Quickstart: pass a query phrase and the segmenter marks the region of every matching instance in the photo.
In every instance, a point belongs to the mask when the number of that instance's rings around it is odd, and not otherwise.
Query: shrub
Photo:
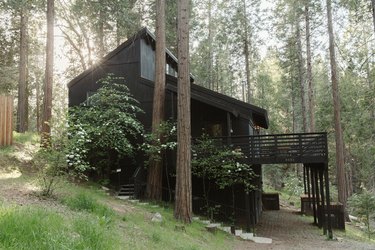
[[[348,204],[354,214],[358,215],[363,221],[367,227],[368,237],[371,238],[371,235],[370,220],[374,217],[375,213],[375,195],[367,190],[363,190],[363,192],[359,194],[355,194],[351,196],[348,200]]]
[[[67,166],[66,161],[65,154],[63,150],[59,150],[52,147],[53,148],[43,148],[38,151],[34,157],[34,164],[38,170],[38,181],[40,185],[41,189],[41,194],[44,196],[51,196],[54,192],[60,183],[64,178],[67,172]]]
[[[138,106],[138,101],[132,97],[122,77],[116,77],[112,75],[107,75],[96,83],[101,86],[95,94],[88,98],[87,102],[70,109],[69,132],[69,137],[71,141],[70,147],[70,151],[67,155],[69,167],[81,169],[86,169],[90,164],[102,178],[106,178],[112,167],[119,164],[119,160],[125,157],[134,157],[136,150],[136,141],[143,131],[143,125],[137,120],[136,115],[142,111]]]

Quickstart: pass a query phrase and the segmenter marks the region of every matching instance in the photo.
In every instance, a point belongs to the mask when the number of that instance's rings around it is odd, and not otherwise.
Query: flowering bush
[[[144,130],[141,123],[137,120],[136,115],[142,111],[138,106],[138,101],[131,96],[127,87],[122,77],[117,77],[109,75],[96,82],[101,86],[96,93],[89,97],[87,101],[79,106],[70,109],[69,137],[71,142],[69,150],[67,154],[67,162],[70,167],[81,170],[93,169],[104,178],[106,178],[111,169],[119,164],[120,159],[127,157],[132,158],[136,152],[136,142]]]

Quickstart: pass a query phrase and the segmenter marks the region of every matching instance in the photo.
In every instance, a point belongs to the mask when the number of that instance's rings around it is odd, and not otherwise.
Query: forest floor
[[[71,209],[62,201],[64,197],[73,196],[78,192],[89,193],[101,203],[111,208],[116,214],[113,218],[111,233],[120,236],[120,242],[113,244],[111,249],[236,249],[364,249],[375,249],[375,243],[354,235],[350,226],[346,232],[334,231],[335,240],[327,240],[326,236],[322,235],[322,230],[312,224],[312,217],[302,216],[298,213],[297,208],[283,204],[280,211],[264,211],[260,222],[256,227],[256,236],[272,238],[272,244],[258,244],[248,241],[244,241],[221,232],[214,234],[205,231],[203,224],[195,222],[188,226],[181,232],[175,230],[178,224],[173,218],[173,210],[169,207],[134,204],[130,202],[116,199],[104,192],[100,187],[80,185],[67,184],[59,190],[54,198],[43,198],[38,195],[37,173],[31,162],[33,152],[38,148],[36,143],[16,143],[12,148],[0,150],[0,224],[4,222],[1,217],[1,207],[7,207],[11,209],[38,208],[49,211],[58,215],[73,223],[77,218],[82,217],[82,213]],[[162,224],[158,225],[149,220],[155,212],[160,212],[165,220]],[[87,215],[90,220],[95,221],[99,218],[95,216]],[[60,249],[58,245],[54,249]]]
[[[239,250],[242,249],[283,249],[287,250],[292,249],[325,249],[329,250],[336,249],[351,249],[356,250],[358,249],[375,250],[375,242],[371,242],[350,233],[353,230],[359,230],[347,225],[347,232],[339,230],[333,230],[334,240],[329,240],[317,226],[313,225],[313,217],[309,216],[302,216],[296,207],[282,204],[280,210],[272,211],[264,211],[261,218],[260,222],[256,227],[256,234],[259,236],[270,238],[272,239],[272,244],[257,244],[255,248],[253,244],[242,241],[237,243],[235,249]]]

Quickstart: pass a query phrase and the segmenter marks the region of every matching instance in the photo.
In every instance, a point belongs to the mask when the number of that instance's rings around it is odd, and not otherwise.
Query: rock
[[[237,230],[236,228],[235,232],[235,236],[239,236],[244,232],[241,230]]]
[[[349,214],[349,219],[352,223],[354,221],[355,222],[359,222],[359,221],[358,217],[357,217],[350,215]]]
[[[193,222],[194,221],[198,221],[199,219],[199,217],[192,217]]]
[[[203,220],[202,223],[204,224],[208,224],[206,225],[210,224],[210,221],[208,220]]]
[[[162,222],[163,218],[162,220],[162,215],[161,214],[157,212],[158,213],[153,214],[152,218],[151,219],[152,222]]]
[[[101,186],[101,189],[105,191],[109,191],[110,189],[104,186]]]
[[[272,243],[272,239],[263,237],[253,237],[252,241],[256,243],[265,244],[270,244]]]
[[[129,200],[130,197],[128,196],[117,196],[118,199],[125,200]]]
[[[252,240],[254,237],[253,233],[243,233],[240,235],[240,239],[241,238],[245,240]]]
[[[230,233],[231,233],[231,231],[230,227],[219,227],[219,229],[225,232]]]
[[[212,223],[210,224],[209,225],[209,226],[216,227],[217,227],[217,228],[221,226],[221,224],[219,223]]]

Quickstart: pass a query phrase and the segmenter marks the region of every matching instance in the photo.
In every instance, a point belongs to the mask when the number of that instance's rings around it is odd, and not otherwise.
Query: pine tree
[[[161,141],[163,137],[159,128],[164,119],[165,88],[165,73],[166,57],[165,52],[166,48],[165,27],[165,0],[157,0],[156,5],[156,44],[155,67],[155,83],[153,105],[152,128],[152,133]],[[163,160],[161,156],[159,160],[153,160],[150,165],[148,171],[148,177],[146,194],[149,199],[156,200],[162,200],[162,174]]]
[[[42,128],[41,133],[42,131],[41,138],[41,145],[44,147],[49,147],[50,143],[51,126],[52,112],[52,99],[53,77],[53,67],[54,59],[53,61],[54,49],[53,50],[54,42],[54,0],[47,0],[47,35],[46,58],[45,81],[44,89],[43,110]]]
[[[191,132],[190,109],[190,84],[189,61],[189,0],[179,0],[178,3],[178,83],[177,132],[177,153],[176,176],[176,182],[175,207],[174,214],[175,218],[189,224],[192,217],[192,193],[191,170]]]

